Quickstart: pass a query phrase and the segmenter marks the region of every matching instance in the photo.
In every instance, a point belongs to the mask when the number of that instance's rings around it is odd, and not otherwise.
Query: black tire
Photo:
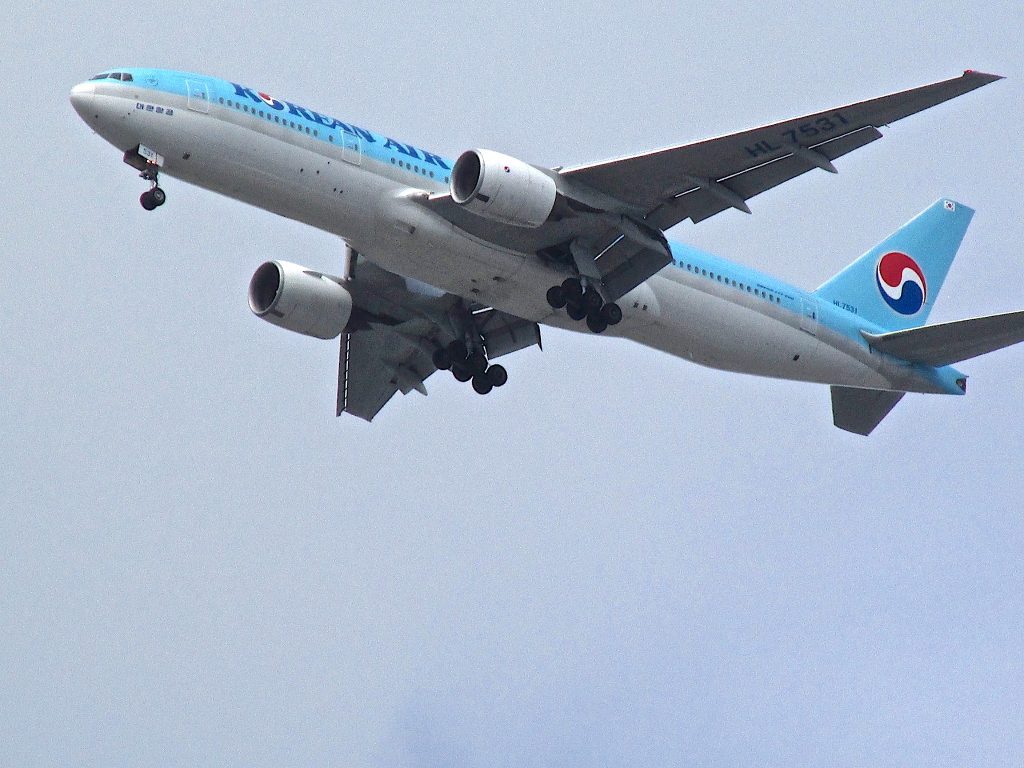
[[[580,321],[585,317],[587,313],[586,309],[579,304],[574,302],[567,303],[566,309],[568,316],[575,321]]]
[[[439,370],[447,370],[451,368],[453,361],[448,349],[443,347],[435,350],[432,354],[432,364]]]
[[[141,205],[145,210],[150,211],[154,210],[157,206],[157,205],[153,198],[151,191],[146,191],[140,195],[139,201]]]
[[[458,340],[450,343],[447,348],[453,362],[465,360],[468,354],[467,347],[463,341]]]
[[[484,354],[480,352],[473,352],[468,357],[466,361],[467,368],[475,375],[482,375],[486,372],[488,363]]]
[[[596,290],[588,289],[583,296],[583,306],[589,311],[599,310],[603,304],[603,300],[600,294]]]
[[[501,387],[508,381],[508,374],[505,368],[499,364],[494,364],[487,369],[486,376],[490,383],[495,387]]]
[[[600,314],[602,319],[610,326],[614,326],[621,322],[623,315],[621,308],[616,303],[607,303],[601,309]]]
[[[606,330],[608,326],[607,322],[603,319],[599,313],[587,314],[586,322],[587,326],[593,333],[598,334],[602,333]]]
[[[487,376],[481,374],[473,376],[472,381],[472,387],[478,394],[485,395],[489,393],[492,390],[493,386]]]
[[[562,282],[561,287],[567,297],[570,298],[582,296],[583,292],[582,284],[578,278],[567,278]]]
[[[546,292],[546,298],[549,305],[554,309],[560,309],[566,306],[567,298],[564,289],[560,286],[553,286]]]
[[[473,378],[473,374],[462,362],[453,364],[451,371],[455,379],[461,382],[466,382]]]
[[[166,201],[166,194],[164,190],[157,186],[150,191],[151,197],[156,207],[162,206]]]

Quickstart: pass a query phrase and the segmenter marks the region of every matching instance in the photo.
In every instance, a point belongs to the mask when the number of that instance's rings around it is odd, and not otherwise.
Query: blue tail
[[[973,209],[948,199],[942,198],[817,289],[816,293],[820,298],[848,308],[867,320],[887,330],[903,330],[923,325],[926,321],[974,213]]]

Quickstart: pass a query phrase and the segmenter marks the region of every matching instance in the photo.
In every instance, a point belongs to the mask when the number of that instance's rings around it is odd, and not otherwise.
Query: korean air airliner
[[[257,266],[247,296],[254,315],[290,331],[340,342],[337,412],[371,420],[397,392],[426,392],[424,381],[444,369],[482,395],[507,383],[508,371],[494,359],[541,342],[540,324],[622,337],[711,368],[830,385],[834,422],[839,428],[866,436],[908,392],[964,395],[967,378],[953,364],[1024,340],[1024,311],[930,325],[925,324],[972,217],[972,209],[952,198],[941,198],[814,291],[802,288],[666,238],[665,231],[686,219],[696,224],[729,208],[749,213],[748,200],[806,172],[836,172],[835,160],[883,136],[879,128],[1000,79],[974,70],[944,81],[712,139],[594,163],[550,170],[490,149],[469,149],[453,159],[242,84],[178,71],[124,67],[104,71],[70,90],[73,108],[144,180],[141,207],[154,212],[166,205],[165,178],[185,181],[337,235],[345,246],[337,276],[278,259]]]

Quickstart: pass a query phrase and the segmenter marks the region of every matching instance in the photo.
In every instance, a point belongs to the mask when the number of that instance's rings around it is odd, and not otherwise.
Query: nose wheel
[[[150,211],[162,205],[166,202],[166,194],[163,189],[158,186],[154,187],[140,195],[140,204],[145,210]]]
[[[546,298],[549,305],[554,309],[565,309],[569,318],[575,321],[585,321],[589,330],[595,333],[602,333],[610,326],[617,325],[623,317],[621,308],[613,302],[605,302],[599,292],[591,286],[585,288],[578,277],[566,278],[560,285],[553,286],[547,291]]]
[[[152,163],[148,163],[144,170],[140,173],[140,177],[151,183],[151,188],[142,194],[139,199],[142,207],[147,211],[151,211],[158,207],[162,206],[166,201],[166,194],[162,188],[158,185],[158,166]]]

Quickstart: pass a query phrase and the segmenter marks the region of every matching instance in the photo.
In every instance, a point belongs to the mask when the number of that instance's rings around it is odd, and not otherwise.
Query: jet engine
[[[504,223],[526,228],[539,228],[547,219],[554,207],[557,193],[555,181],[539,169],[512,157],[489,150],[477,149],[464,152],[455,163],[451,173],[451,197],[454,202],[483,217]]]
[[[304,335],[325,339],[335,338],[344,330],[351,316],[353,305],[351,294],[334,278],[289,262],[271,260],[261,265],[255,272],[249,284],[248,295],[249,306],[253,313],[270,323]]]

